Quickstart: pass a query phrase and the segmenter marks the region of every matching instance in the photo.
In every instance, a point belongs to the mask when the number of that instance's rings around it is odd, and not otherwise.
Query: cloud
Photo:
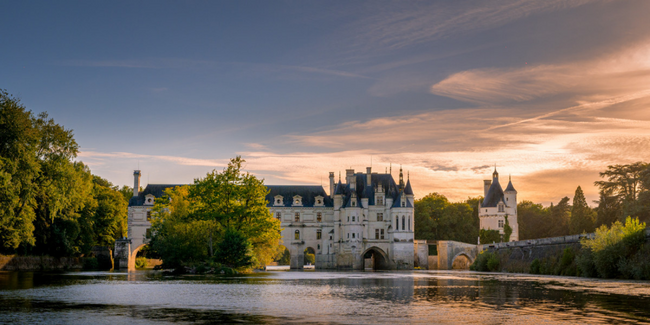
[[[199,60],[168,58],[148,58],[144,59],[106,60],[69,60],[60,62],[61,65],[70,66],[106,68],[104,67],[123,68],[150,69],[218,69],[235,68],[242,71],[261,73],[297,72],[304,74],[317,74],[338,77],[353,78],[370,79],[370,77],[346,71],[307,66],[245,62],[225,62],[205,60]]]
[[[455,73],[431,87],[431,93],[473,103],[486,104],[504,104],[530,101],[558,96],[565,96],[584,107],[588,105],[604,101],[626,101],[647,96],[647,86],[650,82],[650,46],[645,43],[605,57],[585,61],[571,62],[563,64],[528,66],[521,68],[510,68],[502,69],[494,68],[476,69]],[[616,103],[605,103],[611,105]]]
[[[527,0],[512,1],[508,0],[499,1],[477,1],[461,3],[433,2],[410,2],[408,6],[401,2],[363,7],[363,12],[366,17],[349,24],[343,26],[339,32],[334,34],[329,44],[334,43],[336,48],[348,48],[342,54],[354,59],[354,53],[360,55],[355,60],[362,60],[362,56],[383,54],[387,52],[431,42],[440,39],[495,28],[532,15],[573,8],[583,5],[592,1],[584,0],[576,0],[572,1],[558,0],[537,1]]]

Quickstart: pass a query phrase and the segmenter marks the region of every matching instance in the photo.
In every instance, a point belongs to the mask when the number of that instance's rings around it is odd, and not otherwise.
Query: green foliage
[[[266,205],[267,190],[262,181],[251,175],[241,171],[241,166],[244,161],[241,157],[235,157],[222,172],[212,171],[202,179],[196,179],[193,185],[166,190],[166,196],[156,202],[153,215],[151,247],[163,260],[163,267],[177,268],[194,263],[204,262],[214,258],[226,265],[264,266],[271,262],[277,256],[280,239],[280,222],[271,216]],[[238,247],[229,248],[223,244],[237,239],[236,235],[244,238],[250,252],[240,255],[244,248]],[[239,255],[228,256],[223,252],[228,252]],[[219,242],[219,247],[214,246]]]
[[[500,271],[499,266],[500,268],[500,262],[499,258],[497,254],[492,254],[488,257],[486,265],[488,270],[492,272],[496,272]]]
[[[83,259],[83,269],[86,270],[95,270],[99,268],[99,263],[96,257],[88,257]]]
[[[584,194],[580,186],[578,186],[574,194],[573,203],[569,224],[570,234],[590,233],[594,231],[595,227],[596,212],[589,207],[584,196]]]
[[[498,254],[489,252],[488,251],[484,251],[478,254],[476,259],[472,265],[470,265],[470,270],[475,271],[487,272],[488,271],[493,272],[500,271],[500,259]]]
[[[594,239],[584,239],[580,242],[585,252],[578,264],[583,274],[588,275],[597,275],[603,278],[638,278],[647,279],[645,271],[648,266],[647,257],[647,249],[645,244],[645,223],[641,223],[637,218],[628,217],[624,225],[617,220],[610,228],[603,226],[597,228]]]
[[[477,208],[480,198],[469,198],[466,202],[452,203],[448,201],[446,197],[437,193],[432,193],[420,199],[415,201],[415,224],[414,226],[415,238],[419,239],[436,240],[452,240],[475,244],[477,240],[478,236],[479,221]]]
[[[650,222],[650,164],[642,162],[625,165],[616,165],[608,166],[608,170],[599,174],[606,180],[594,182],[600,189],[600,197],[598,213],[598,224],[609,226],[615,220],[623,221],[623,218],[630,216],[639,218],[642,222]]]
[[[505,215],[504,218],[505,218],[504,229],[503,242],[508,242],[510,241],[510,237],[513,231],[513,230],[509,223],[508,216],[509,215]]]
[[[108,182],[91,174],[87,166],[80,162],[75,162],[78,146],[71,131],[56,123],[45,113],[34,115],[5,91],[0,90],[0,252],[63,256],[87,254],[94,245],[112,245],[115,238],[126,232],[126,202]]]
[[[534,259],[530,266],[530,273],[533,274],[542,274],[541,271],[541,263],[538,259]]]
[[[290,260],[291,258],[289,250],[285,247],[283,246],[279,246],[278,252],[275,257],[274,262],[277,262],[279,266],[280,265],[290,265]]]
[[[497,243],[501,242],[501,236],[498,230],[480,229],[479,231],[480,243],[482,244],[486,244]]]
[[[304,265],[315,265],[315,252],[309,247],[304,250]]]
[[[252,254],[252,245],[244,234],[237,230],[232,228],[230,228],[225,231],[223,238],[219,244],[215,257],[216,261],[233,268],[245,268],[254,265],[254,260]]]
[[[144,257],[137,257],[135,261],[135,267],[139,269],[145,268],[147,263],[147,259]]]

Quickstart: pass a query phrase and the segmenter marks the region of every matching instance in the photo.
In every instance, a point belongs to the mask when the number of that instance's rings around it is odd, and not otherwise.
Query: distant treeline
[[[548,207],[528,201],[521,201],[517,207],[520,240],[543,238],[594,232],[596,228],[604,225],[610,227],[617,221],[624,222],[628,216],[638,218],[641,222],[650,223],[650,163],[638,162],[633,164],[608,166],[607,170],[599,174],[605,180],[594,182],[599,188],[600,197],[595,208],[589,207],[581,187],[577,187],[572,200],[568,197],[564,197],[556,204],[552,204]],[[482,197],[469,198],[462,202],[451,203],[441,194],[433,193],[415,201],[415,238],[431,240],[452,240],[475,244],[479,235],[478,202],[483,201]]]
[[[92,246],[113,246],[116,238],[127,235],[127,202],[133,191],[127,187],[119,189],[106,180],[92,174],[88,166],[75,160],[79,148],[71,131],[56,123],[45,113],[35,115],[5,91],[0,90],[0,254],[68,256],[79,256],[90,253]]]

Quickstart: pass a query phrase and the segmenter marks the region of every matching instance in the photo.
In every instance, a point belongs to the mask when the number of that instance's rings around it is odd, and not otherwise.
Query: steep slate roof
[[[274,207],[275,196],[280,195],[283,197],[283,207],[291,207],[293,203],[293,197],[297,195],[302,196],[302,207],[313,207],[315,203],[315,197],[319,195],[323,197],[323,207],[333,207],[333,202],[321,185],[316,185],[301,186],[297,185],[265,185],[269,190],[269,194],[267,194],[266,199],[268,202],[267,207]]]
[[[494,178],[493,177],[493,181],[483,202],[481,207],[496,207],[499,201],[505,201],[504,197],[504,193],[500,184],[499,185],[498,177]]]
[[[513,185],[512,184],[511,180],[510,180],[505,190],[505,192],[507,192],[511,191],[516,192],[516,191]]]
[[[413,191],[411,185],[410,180],[411,179],[407,180],[407,183],[405,188],[404,193],[409,195],[413,195]]]
[[[156,198],[162,197],[164,194],[164,190],[168,188],[172,188],[174,187],[188,185],[186,184],[148,184],[145,189],[136,196],[132,197],[129,201],[128,206],[142,206],[145,202],[145,196],[149,194],[153,195]]]
[[[394,203],[399,199],[399,192],[398,187],[391,174],[370,174],[371,178],[371,186],[366,186],[368,174],[364,173],[356,173],[354,181],[356,182],[355,189],[359,205],[361,199],[366,198],[368,199],[368,205],[375,205],[375,190],[379,184],[381,184],[385,194],[385,199],[392,198]],[[343,206],[348,207],[349,205],[351,194],[350,184],[341,184],[341,192],[337,191],[340,189],[338,186],[336,194],[340,194],[344,195]],[[407,206],[411,206],[409,202]]]

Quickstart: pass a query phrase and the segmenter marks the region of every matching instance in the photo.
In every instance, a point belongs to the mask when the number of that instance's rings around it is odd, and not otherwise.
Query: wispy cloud
[[[359,74],[345,71],[308,66],[294,65],[275,64],[248,62],[225,62],[205,60],[178,59],[176,58],[147,58],[145,59],[105,60],[68,60],[60,62],[59,65],[85,67],[110,68],[164,69],[220,69],[233,68],[250,72],[252,71],[261,72],[290,72],[308,74],[316,74],[339,77],[369,79],[370,77]]]

